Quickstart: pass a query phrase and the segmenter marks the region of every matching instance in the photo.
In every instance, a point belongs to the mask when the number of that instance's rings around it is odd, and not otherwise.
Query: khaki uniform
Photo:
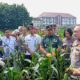
[[[71,57],[71,66],[73,67],[80,68],[80,49],[78,40],[76,40],[75,42],[74,40],[73,46],[71,50],[70,59]]]

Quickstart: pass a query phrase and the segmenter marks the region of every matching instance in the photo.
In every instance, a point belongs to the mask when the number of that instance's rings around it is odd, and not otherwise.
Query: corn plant
[[[62,80],[64,77],[64,75],[63,75],[65,72],[64,67],[65,69],[64,64],[64,58],[61,54],[61,52],[59,52],[55,49],[54,49],[51,47],[49,48],[52,53],[54,51],[56,55],[57,56],[53,56],[49,57],[44,56],[38,52],[36,52],[33,56],[32,54],[32,58],[31,60],[27,59],[25,59],[24,55],[25,57],[24,53],[21,53],[19,56],[17,52],[16,51],[16,55],[11,55],[11,59],[6,62],[6,65],[4,69],[3,70],[2,74],[0,74],[1,75],[0,78],[1,76],[0,80],[7,80],[5,79],[10,80],[54,80],[54,79],[58,80]],[[10,61],[12,61],[12,64],[14,65],[11,65]],[[26,65],[29,63],[31,65]]]

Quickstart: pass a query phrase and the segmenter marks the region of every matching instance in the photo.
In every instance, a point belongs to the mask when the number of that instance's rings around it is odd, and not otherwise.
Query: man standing
[[[55,28],[54,30],[53,26],[49,25],[50,26],[46,26],[46,29],[47,33],[45,37],[44,37],[42,41],[41,50],[44,54],[51,53],[49,48],[55,48],[59,50],[61,45],[62,45],[62,41],[55,35]]]
[[[80,68],[80,25],[76,25],[78,26],[75,26],[74,31],[74,35],[76,38],[76,39],[73,44],[71,55],[70,54],[71,60],[71,66],[73,67]]]
[[[29,28],[28,28],[30,33],[31,34],[29,34],[25,37],[25,41],[26,53],[26,57],[27,59],[31,59],[31,57],[36,51],[37,50],[40,48],[41,41],[41,37],[37,34],[35,34],[35,29],[37,29],[33,26],[29,26]]]
[[[12,36],[11,37],[10,30],[5,30],[5,35],[2,39],[2,43],[5,55],[4,53],[4,57],[6,58],[10,57],[11,52],[13,54],[15,54],[15,50],[16,42],[16,38]]]

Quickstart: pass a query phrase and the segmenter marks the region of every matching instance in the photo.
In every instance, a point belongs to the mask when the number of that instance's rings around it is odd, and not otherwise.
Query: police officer
[[[73,43],[72,51],[70,55],[71,59],[71,66],[78,68],[80,68],[80,25],[76,25],[78,26],[75,26],[74,31],[74,35],[76,39]]]

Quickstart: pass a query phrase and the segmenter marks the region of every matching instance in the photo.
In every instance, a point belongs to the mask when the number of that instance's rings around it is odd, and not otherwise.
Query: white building
[[[76,17],[73,16],[73,15],[66,13],[54,13],[48,12],[44,12],[37,18],[41,19],[42,23],[42,26],[44,26],[52,24],[56,24],[60,26],[74,26],[76,23]]]
[[[42,24],[42,20],[39,18],[33,18],[32,21],[33,25],[37,27],[41,28]]]

